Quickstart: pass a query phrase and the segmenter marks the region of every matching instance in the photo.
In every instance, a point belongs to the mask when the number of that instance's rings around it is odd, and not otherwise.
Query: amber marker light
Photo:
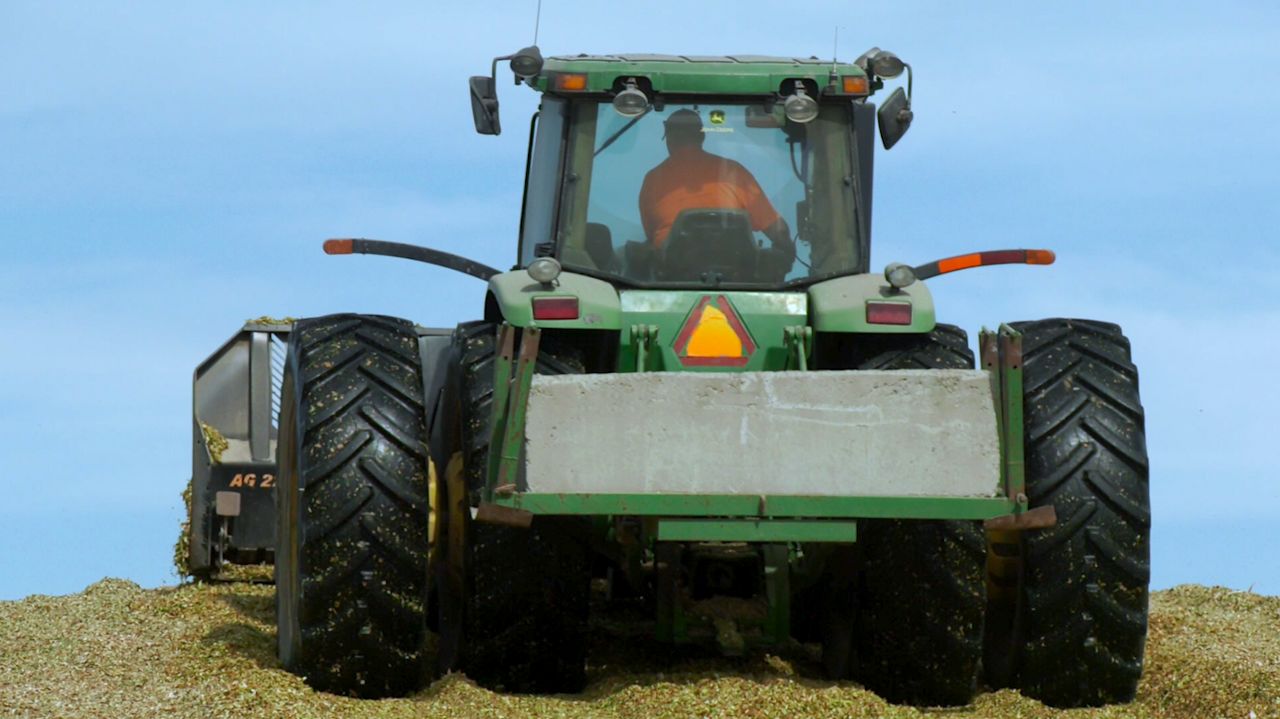
[[[859,95],[867,95],[869,91],[868,81],[865,76],[844,76],[842,79],[842,90],[844,94]]]
[[[913,269],[918,280],[927,279],[938,275],[981,266],[1004,264],[1024,264],[1045,265],[1052,264],[1055,260],[1055,255],[1051,250],[1041,249],[1028,250],[1018,249],[980,252],[956,256],[918,266]]]
[[[337,255],[352,254],[354,250],[353,251],[354,239],[327,239],[323,245],[323,249],[326,254]]]
[[[938,261],[938,273],[942,274],[980,266],[983,264],[982,260],[981,253],[974,253],[945,259]]]
[[[571,73],[563,73],[555,76],[554,87],[558,91],[584,91],[587,87],[587,78],[586,74]]]

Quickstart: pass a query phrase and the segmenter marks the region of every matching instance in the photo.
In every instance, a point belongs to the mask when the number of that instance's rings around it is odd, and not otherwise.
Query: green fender
[[[813,328],[818,332],[863,333],[892,334],[897,333],[924,333],[933,330],[936,325],[935,310],[931,294],[923,282],[916,282],[901,290],[894,290],[880,274],[859,274],[836,278],[815,284],[809,288],[810,315]],[[912,304],[912,322],[906,325],[869,324],[866,320],[866,304],[868,300],[906,302]]]
[[[931,331],[937,323],[931,292],[919,281],[903,290],[893,290],[880,274],[861,274],[837,278],[816,284],[809,288],[810,313],[813,328],[820,332],[868,333],[922,333]],[[504,320],[517,327],[526,327],[621,330],[622,316],[618,291],[609,282],[570,272],[563,272],[553,286],[534,281],[523,269],[494,275],[489,282],[489,289]],[[909,325],[873,325],[866,322],[866,301],[873,300],[909,302],[913,306],[912,321]],[[532,320],[532,300],[536,297],[578,297],[579,317],[573,320]]]
[[[618,291],[609,282],[570,272],[562,272],[554,284],[550,285],[534,281],[524,269],[494,275],[489,281],[489,291],[505,321],[516,327],[537,327],[547,329],[572,329],[621,330],[621,311]],[[532,300],[539,297],[577,297],[579,304],[579,314],[576,320],[533,320]]]

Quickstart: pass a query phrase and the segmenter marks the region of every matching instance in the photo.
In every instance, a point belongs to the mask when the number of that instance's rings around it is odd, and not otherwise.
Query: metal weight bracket
[[[489,501],[495,495],[509,495],[516,491],[519,474],[519,464],[523,448],[525,423],[530,388],[536,364],[541,332],[538,328],[524,328],[521,332],[519,355],[515,356],[515,338],[516,328],[504,322],[498,332],[494,371],[494,389],[484,499]]]
[[[1023,361],[1022,334],[1007,324],[1002,324],[997,334],[985,329],[980,334],[979,345],[981,366],[991,375],[993,397],[997,409],[1002,460],[1001,475],[1006,496],[1018,505],[1014,513],[986,520],[987,529],[1002,530],[1041,528],[1056,525],[1056,514],[1052,505],[1029,509],[1026,492],[1025,471],[1023,391]]]

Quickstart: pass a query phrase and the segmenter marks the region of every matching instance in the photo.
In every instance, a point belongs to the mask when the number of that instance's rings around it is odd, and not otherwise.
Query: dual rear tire
[[[468,512],[463,518],[465,524],[463,631],[460,660],[467,675],[482,685],[506,691],[548,693],[581,691],[586,682],[586,649],[590,572],[584,524],[574,518],[535,516],[529,529],[473,522]],[[489,453],[494,379],[496,325],[487,321],[460,325],[454,340],[458,349],[462,466],[466,486],[473,489],[483,486]],[[585,371],[580,353],[543,335],[535,371],[540,374],[577,374]]]
[[[387,317],[345,314],[298,321],[291,336],[283,384],[278,457],[276,566],[278,650],[281,663],[317,689],[366,697],[398,696],[414,691],[435,673],[460,668],[480,684],[509,691],[577,691],[585,682],[585,638],[589,577],[585,546],[570,523],[538,517],[530,530],[478,523],[471,519],[471,490],[483,485],[492,403],[495,325],[485,323],[462,325],[455,334],[454,359],[458,364],[460,446],[452,483],[437,477],[427,446],[427,414],[417,330],[410,322]],[[540,372],[582,372],[580,359],[546,342],[537,367]]]
[[[864,520],[860,523],[855,580],[829,590],[848,610],[825,608],[824,663],[834,677],[852,676],[890,701],[926,705],[959,705],[972,700],[983,665],[991,687],[1012,686],[1052,706],[1091,706],[1133,700],[1141,673],[1148,617],[1150,508],[1142,406],[1128,341],[1116,325],[1085,320],[1053,319],[1012,325],[1023,335],[1024,439],[1027,493],[1031,507],[1054,506],[1058,520],[1056,526],[1000,536],[990,547],[980,523],[959,521]],[[941,324],[928,335],[872,341],[854,366],[862,369],[962,369],[974,366],[963,330]],[[988,578],[988,568],[998,568],[1003,577]]]
[[[859,552],[861,560],[856,589],[852,673],[857,680],[889,701],[922,705],[963,705],[975,695],[981,662],[985,597],[984,576],[985,546],[980,523],[969,521],[920,520],[864,520],[859,523]],[[856,366],[864,370],[941,369],[972,369],[975,360],[962,328],[940,324],[927,335],[905,338],[891,337],[879,348],[870,342]]]
[[[1143,409],[1139,398],[1137,369],[1131,361],[1129,342],[1116,324],[1074,319],[1055,319],[1012,324],[1023,336],[1023,360],[1026,490],[1031,507],[1054,507],[1057,525],[1004,538],[992,556],[1015,571],[1005,574],[1004,601],[993,604],[986,640],[988,680],[993,686],[1012,686],[1048,704],[1061,707],[1092,706],[1133,700],[1141,674],[1148,620],[1150,512]]]
[[[427,582],[434,527],[434,474],[425,442],[427,434],[417,335],[412,324],[385,316],[335,315],[297,322],[292,333],[283,383],[278,455],[276,567],[278,647],[281,664],[321,690],[373,697],[405,694],[419,686],[432,667],[431,636],[427,627]]]

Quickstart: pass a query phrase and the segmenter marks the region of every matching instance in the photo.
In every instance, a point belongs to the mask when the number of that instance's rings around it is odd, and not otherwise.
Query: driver
[[[753,230],[762,232],[772,241],[774,249],[793,257],[795,250],[787,224],[770,202],[751,173],[739,162],[704,151],[702,146],[705,135],[700,117],[691,109],[674,111],[664,123],[664,137],[670,156],[646,174],[639,197],[639,208],[646,236],[655,249],[663,246],[677,216],[685,209],[741,209],[748,213]]]

